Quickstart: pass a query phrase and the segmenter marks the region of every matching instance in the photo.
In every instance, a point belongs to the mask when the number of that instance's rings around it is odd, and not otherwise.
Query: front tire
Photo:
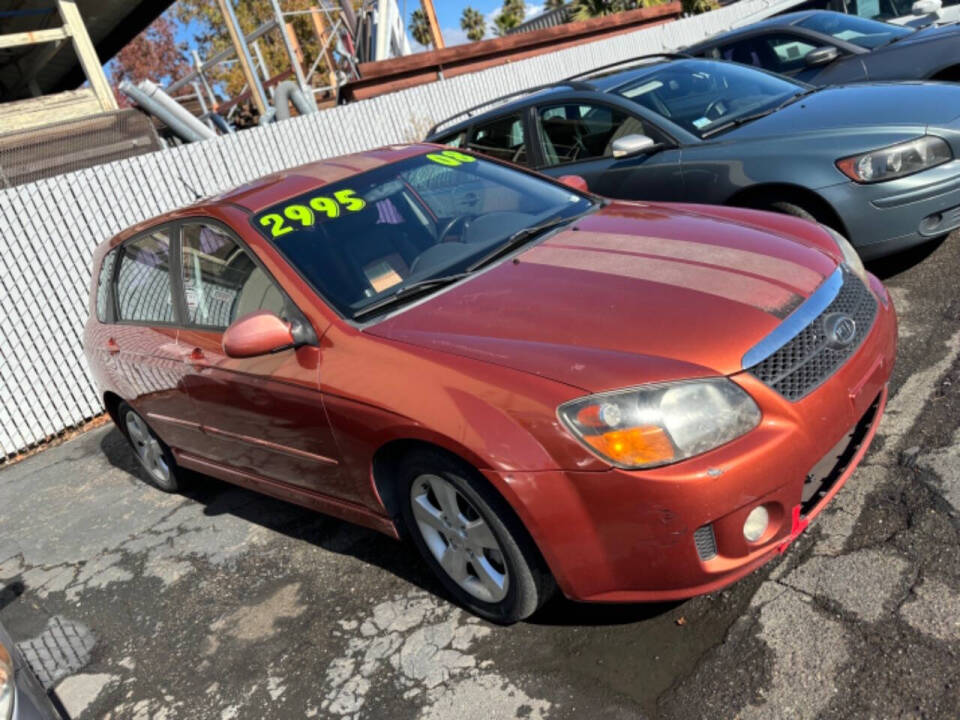
[[[126,402],[120,404],[118,411],[121,427],[142,467],[146,472],[148,482],[162,491],[170,493],[178,492],[182,486],[179,469],[169,448],[152,430],[141,416]]]
[[[475,614],[496,623],[511,624],[532,615],[555,591],[555,583],[531,538],[506,502],[471,468],[442,452],[425,450],[412,452],[402,464],[402,513],[405,526],[418,550],[449,593],[462,605]]]

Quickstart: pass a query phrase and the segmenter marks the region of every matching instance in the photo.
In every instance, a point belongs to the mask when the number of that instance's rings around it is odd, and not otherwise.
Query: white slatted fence
[[[141,156],[0,191],[0,237],[4,253],[0,269],[0,461],[102,412],[102,406],[82,354],[81,335],[87,312],[90,259],[96,245],[130,225],[193,201],[192,188],[209,195],[283,168],[394,143],[420,140],[432,124],[468,107],[526,87],[553,82],[600,65],[688,45],[747,20],[752,21],[788,7],[799,0],[746,0],[716,11],[527,59],[192,145]]]

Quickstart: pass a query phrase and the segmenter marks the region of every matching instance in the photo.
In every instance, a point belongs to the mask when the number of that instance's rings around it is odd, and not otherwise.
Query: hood
[[[960,39],[960,26],[956,23],[944,25],[931,25],[921,29],[903,38],[892,44],[879,48],[873,52],[903,47],[909,45],[934,41],[941,41],[953,43]]]
[[[649,382],[738,372],[743,354],[768,334],[832,272],[837,262],[791,232],[811,230],[807,224],[783,216],[749,213],[750,225],[709,213],[709,209],[635,203],[613,203],[515,257],[364,330],[373,335],[509,367],[545,377],[593,392]]]
[[[928,126],[948,124],[960,115],[960,84],[912,82],[864,83],[826,87],[789,105],[777,112],[749,123],[732,131],[715,136],[717,141],[772,136],[789,136],[796,133],[826,131],[856,126],[880,129],[886,126],[910,126],[921,131]]]

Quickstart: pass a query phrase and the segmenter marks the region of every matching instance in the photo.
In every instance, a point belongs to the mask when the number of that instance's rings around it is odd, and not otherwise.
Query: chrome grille
[[[700,526],[694,533],[694,540],[697,551],[700,558],[705,561],[717,556],[717,546],[714,532],[711,524]]]
[[[859,347],[872,326],[877,310],[877,301],[869,290],[857,276],[843,268],[842,273],[842,284],[832,302],[795,336],[766,358],[749,369],[753,375],[792,402],[802,399],[833,374]],[[835,313],[842,313],[853,318],[856,324],[856,330],[852,341],[840,348],[830,346],[824,320]]]

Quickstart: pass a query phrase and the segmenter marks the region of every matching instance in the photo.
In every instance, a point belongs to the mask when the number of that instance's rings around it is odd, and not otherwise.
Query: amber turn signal
[[[662,428],[654,426],[647,426],[610,431],[600,435],[585,436],[584,440],[600,453],[625,466],[638,466],[667,463],[673,460],[675,455],[673,444]]]

